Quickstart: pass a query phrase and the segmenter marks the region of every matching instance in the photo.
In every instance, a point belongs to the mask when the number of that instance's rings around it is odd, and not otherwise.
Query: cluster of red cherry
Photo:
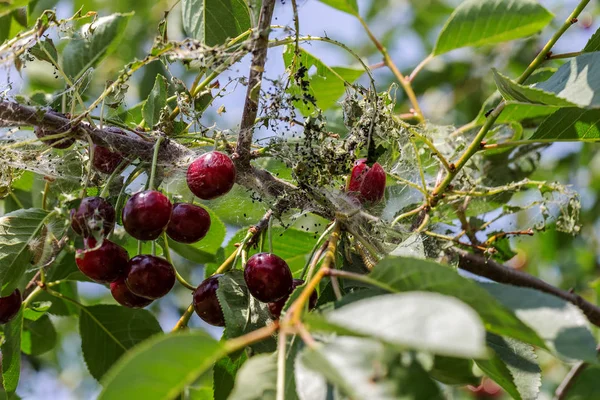
[[[154,255],[138,255],[130,259],[124,248],[106,238],[114,228],[116,220],[115,208],[103,197],[87,197],[82,200],[78,208],[71,211],[71,228],[84,239],[84,248],[76,251],[76,263],[81,272],[94,281],[105,284],[110,284],[111,294],[117,302],[126,307],[137,308],[145,307],[171,290],[176,280],[175,268],[166,260]],[[122,223],[127,233],[138,240],[156,240],[164,231],[173,240],[183,243],[194,243],[204,238],[210,227],[210,216],[204,208],[190,203],[177,203],[173,205],[165,195],[155,190],[146,190],[132,196],[123,208]],[[250,294],[261,302],[266,302],[274,318],[279,318],[283,307],[293,290],[305,281],[293,278],[290,268],[282,258],[270,253],[258,253],[249,258],[245,267],[244,276]],[[188,186],[194,195],[205,200],[214,199],[227,193],[233,186],[236,176],[235,166],[227,155],[215,151],[204,154],[189,165],[186,178]],[[377,162],[370,168],[364,158],[356,161],[347,182],[346,190],[351,197],[362,203],[374,204],[380,201],[384,196],[386,173]],[[193,293],[193,303],[196,313],[207,323],[218,326],[225,326],[224,316],[217,297],[218,280],[221,274],[216,274],[203,281]],[[95,168],[105,173],[113,173],[123,161],[122,155],[100,146],[95,146],[93,161]],[[10,321],[19,310],[22,300],[20,291],[16,289],[11,295],[0,298],[0,325]],[[313,309],[318,299],[314,291],[310,296],[309,307]],[[51,142],[50,146],[64,148],[65,144]],[[43,132],[35,132],[40,137],[44,137]]]

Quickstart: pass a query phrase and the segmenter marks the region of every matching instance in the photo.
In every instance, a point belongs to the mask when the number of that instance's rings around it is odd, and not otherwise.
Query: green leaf
[[[12,20],[12,16],[9,14],[7,14],[3,16],[0,16],[0,44],[2,44],[5,40],[9,38],[10,33],[10,29]]]
[[[82,350],[84,358],[91,375],[99,381],[113,364],[128,350],[149,337],[163,331],[153,315],[149,311],[141,309],[131,309],[114,305],[97,305],[82,308],[79,325],[82,342]]]
[[[313,349],[306,349],[301,355],[301,362],[308,368],[325,376],[327,380],[336,386],[350,398],[360,400],[407,399],[443,399],[441,394],[435,382],[431,380],[418,362],[414,361],[405,366],[400,355],[379,342],[372,340],[347,337],[337,337],[333,341],[318,346]]]
[[[63,69],[68,76],[76,80],[87,70],[97,65],[99,61],[114,51],[119,45],[123,37],[128,20],[133,14],[114,14],[104,17],[99,18],[91,24],[84,25],[79,33],[72,39],[68,43],[65,47],[63,53]]]
[[[587,400],[592,399],[597,395],[600,390],[600,381],[598,378],[600,375],[600,366],[589,366],[575,378],[571,387],[567,392],[563,400]]]
[[[57,334],[55,329],[48,315],[44,315],[36,321],[25,320],[23,328],[21,344],[21,348],[24,353],[31,355],[39,355],[44,353],[53,349],[56,344]]]
[[[272,318],[266,303],[260,302],[250,295],[244,279],[243,272],[239,270],[233,270],[219,278],[219,285],[217,291],[217,296],[225,318],[225,336],[228,338],[234,338],[263,327],[272,321]],[[276,346],[274,337],[252,345],[253,349],[258,352],[271,352],[275,350]]]
[[[53,303],[49,301],[38,301],[36,302],[32,302],[23,312],[24,319],[31,321],[36,321],[42,317],[49,310]]]
[[[511,375],[515,387],[522,399],[537,399],[538,397],[541,385],[541,370],[537,361],[537,356],[532,346],[510,338],[504,338],[494,335],[488,335],[487,341],[488,345],[505,364]]]
[[[321,317],[311,314],[307,315],[307,320],[314,329],[332,331],[347,335],[367,336],[397,346],[427,351],[435,354],[467,358],[486,358],[485,330],[477,314],[468,306],[455,298],[434,293],[422,292],[408,292],[399,294],[387,294],[357,301],[325,314]]]
[[[213,369],[213,382],[214,400],[226,400],[230,395],[233,389],[236,377],[239,370],[246,361],[247,359],[246,353],[243,353],[234,361],[228,356],[222,358],[216,363]]]
[[[0,17],[4,16],[21,7],[23,7],[27,5],[31,0],[4,0],[0,1]]]
[[[49,62],[53,65],[58,65],[58,56],[56,48],[51,38],[45,38],[37,42],[28,50],[31,54],[40,60]]]
[[[380,262],[369,276],[389,291],[396,292],[404,292],[417,290],[422,291],[429,291],[455,297],[473,308],[479,315],[484,322],[487,330],[491,332],[516,338],[543,347],[544,343],[535,332],[520,320],[507,308],[473,281],[461,276],[454,270],[444,265],[428,260],[398,257],[388,257]]]
[[[466,0],[459,5],[446,22],[439,35],[433,51],[433,55],[439,55],[454,49],[469,46],[478,46],[499,43],[533,35],[545,27],[552,20],[553,15],[543,7],[535,0],[515,0],[511,1],[499,0]]]
[[[517,103],[545,105],[559,107],[573,107],[577,105],[570,101],[560,97],[557,94],[548,92],[536,87],[531,86],[521,85],[493,69],[494,77],[498,89],[504,98],[508,101]]]
[[[1,345],[2,361],[2,367],[3,387],[6,392],[11,393],[16,391],[19,381],[21,365],[21,339],[23,324],[23,315],[21,309],[14,318],[4,326],[4,340]]]
[[[166,106],[167,100],[167,81],[165,77],[159,74],[160,75],[156,75],[154,86],[142,108],[142,115],[148,127],[154,127],[159,121],[162,109]]]
[[[251,358],[245,363],[238,373],[234,388],[229,399],[244,400],[276,400],[277,368],[277,360],[275,354],[262,354]]]
[[[316,106],[322,110],[326,110],[332,107],[341,96],[345,93],[347,85],[351,84],[359,78],[364,72],[364,70],[345,67],[331,67],[322,62],[321,60],[300,47],[296,67],[297,71],[300,67],[305,72],[301,80],[309,82],[309,87],[303,91],[296,83],[293,87],[294,93],[304,98],[308,96],[316,100]],[[295,50],[293,46],[286,46],[283,56],[286,68],[290,68],[293,62]],[[295,106],[305,115],[311,114],[314,110],[310,102],[296,101]],[[309,70],[316,68],[315,74],[309,76]]]
[[[591,52],[600,51],[600,27],[592,36],[587,43],[583,50],[583,52]]]
[[[481,378],[474,375],[473,370],[473,361],[471,360],[441,356],[435,356],[432,369],[428,371],[432,378],[447,385],[471,385],[478,386],[481,380]]]
[[[214,363],[225,355],[226,351],[222,344],[218,342],[203,331],[194,331],[166,335],[152,338],[130,351],[123,357],[108,371],[103,380],[104,389],[99,396],[99,400],[111,400],[134,399],[155,400],[172,399],[182,392],[185,386],[189,385],[212,367]]]
[[[486,290],[512,311],[526,324],[530,327],[543,339],[550,350],[567,361],[582,360],[593,362],[597,362],[596,353],[596,342],[588,327],[588,321],[584,314],[575,306],[559,298],[531,289],[499,284],[480,283]]]
[[[185,258],[196,263],[202,264],[216,261],[216,255],[223,243],[226,233],[226,227],[217,214],[207,207],[203,205],[201,206],[209,213],[211,220],[211,224],[209,230],[204,238],[198,242],[191,244],[184,244],[169,240],[170,249]]]
[[[358,6],[356,0],[320,0],[321,2],[330,6],[340,11],[348,13],[355,16],[359,16],[359,11]]]
[[[32,244],[41,242],[38,239],[43,229],[45,221],[49,214],[45,211],[40,209],[22,209],[7,214],[0,218],[0,282],[2,286],[1,296],[5,296],[13,292],[24,273],[29,268],[35,263],[34,249],[32,249]]]
[[[577,108],[562,108],[555,112],[544,120],[535,131],[529,140],[544,141],[595,141],[600,140],[600,131],[599,127],[600,119],[600,110],[593,109],[588,110]]]
[[[183,28],[187,35],[204,43],[209,46],[221,45],[225,43],[227,39],[234,38],[248,30],[251,26],[248,6],[244,0],[182,0],[182,12]]]

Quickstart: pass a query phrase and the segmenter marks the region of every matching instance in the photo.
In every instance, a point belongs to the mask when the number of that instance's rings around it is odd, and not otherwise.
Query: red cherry
[[[269,312],[270,311],[274,318],[278,319],[280,317],[282,310],[290,296],[291,292],[290,294],[275,302],[268,303]],[[313,309],[316,306],[318,298],[317,299],[317,294],[314,290],[310,295],[309,302],[309,309]],[[293,279],[292,291],[297,287],[304,284],[306,281],[299,279]]]
[[[127,286],[124,277],[112,283],[111,282],[110,287],[111,293],[114,299],[120,304],[126,307],[133,308],[142,308],[147,306],[153,302],[153,300],[138,296],[132,293]]]
[[[166,231],[169,237],[177,242],[186,243],[193,243],[198,241],[205,237],[210,227],[211,221],[209,213],[203,208],[192,204],[182,203],[176,203],[173,207],[169,224]]]
[[[106,239],[103,240],[100,246],[96,248],[97,244],[95,238],[89,238],[84,240],[87,250],[77,250],[75,259],[78,267],[83,274],[95,281],[101,283],[110,283],[122,277],[127,273],[129,257],[127,251],[120,246]]]
[[[217,274],[205,279],[196,289],[193,294],[193,303],[195,311],[200,318],[211,325],[218,326],[225,326],[224,315],[217,297],[218,280],[223,274]]]
[[[266,303],[278,301],[291,293],[293,281],[292,274],[286,262],[278,256],[268,253],[260,253],[251,257],[247,263],[244,272],[244,277],[250,293],[258,300]]]
[[[68,137],[53,139],[45,140],[41,141],[47,145],[57,149],[66,149],[70,147],[75,143],[75,139]],[[58,130],[50,130],[37,126],[33,129],[35,134],[38,139],[41,139],[47,136],[59,134],[59,133],[64,133]]]
[[[164,296],[171,290],[175,282],[175,271],[172,265],[167,261],[161,258],[150,255],[138,255],[130,260],[129,265],[129,272],[126,279],[127,286],[132,293],[138,296],[150,299],[156,299]]]
[[[187,171],[187,183],[189,188],[193,194],[202,199],[207,200],[213,199],[223,195],[230,191],[234,184],[236,177],[236,172],[234,164],[228,156],[219,152],[214,151],[204,154],[190,164]]]
[[[488,378],[484,377],[482,380],[480,385],[476,387],[468,385],[467,387],[474,395],[476,399],[490,399],[500,397],[502,394],[502,389],[497,383],[492,380]]]
[[[159,192],[154,190],[148,190],[133,195],[127,202],[123,209],[122,216],[123,225],[127,233],[139,240],[154,240],[158,238],[167,226],[170,220],[172,209],[172,205],[170,201],[166,196]]]
[[[94,145],[94,151],[92,163],[95,169],[106,174],[112,174],[121,163],[123,161],[123,157],[121,153],[113,151],[106,147],[97,145]],[[105,127],[104,130],[121,135],[126,135],[122,129],[115,127]]]
[[[14,318],[18,312],[21,306],[22,302],[22,298],[19,289],[15,289],[10,295],[4,297],[0,297],[0,324],[6,324]]]
[[[369,203],[374,204],[380,202],[383,198],[385,193],[386,179],[386,173],[379,163],[375,163],[370,168],[366,163],[366,159],[358,159],[355,163],[347,183],[347,191],[358,198],[363,203]]]
[[[71,227],[77,234],[86,237],[91,237],[95,231],[105,237],[112,231],[115,225],[115,211],[112,205],[102,197],[87,197],[82,200],[77,210],[71,210]]]

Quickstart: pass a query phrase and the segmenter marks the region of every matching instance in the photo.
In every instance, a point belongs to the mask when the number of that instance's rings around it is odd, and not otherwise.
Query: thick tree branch
[[[248,82],[247,92],[245,101],[237,144],[236,154],[240,161],[245,164],[249,164],[251,156],[251,146],[252,142],[254,125],[258,110],[258,102],[263,74],[267,56],[270,27],[276,0],[263,0],[256,35],[253,42],[252,59]]]
[[[531,288],[556,296],[573,304],[581,310],[592,324],[600,327],[600,308],[593,304],[587,301],[577,294],[559,289],[535,277],[523,272],[502,265],[492,260],[487,259],[483,256],[477,255],[461,250],[455,249],[450,249],[448,253],[458,256],[458,267],[479,276],[485,277],[494,281],[521,287]]]

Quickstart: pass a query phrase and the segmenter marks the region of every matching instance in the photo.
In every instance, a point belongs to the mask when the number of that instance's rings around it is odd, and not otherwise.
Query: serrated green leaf
[[[404,364],[400,355],[379,342],[372,340],[347,337],[338,337],[331,341],[311,349],[306,349],[301,355],[301,361],[304,366],[324,376],[350,398],[360,400],[407,399],[443,399],[437,385],[431,380],[418,362],[414,361]]]
[[[359,16],[359,10],[358,5],[356,0],[319,0],[323,3],[329,5],[329,6],[341,11],[355,16]]]
[[[209,230],[204,238],[198,242],[191,244],[187,244],[179,243],[169,239],[169,243],[170,249],[188,260],[201,264],[212,262],[216,262],[216,255],[223,243],[226,233],[226,228],[224,224],[216,213],[206,206],[201,206],[209,213],[211,220],[211,224]]]
[[[147,126],[150,127],[154,127],[159,121],[161,112],[167,102],[167,79],[162,75],[158,74],[155,79],[155,83],[142,108],[142,115]]]
[[[233,270],[219,278],[219,285],[217,291],[217,296],[225,318],[225,336],[228,338],[234,338],[263,327],[272,321],[272,317],[269,311],[266,303],[261,303],[249,294],[242,271],[238,270]],[[258,352],[273,352],[277,346],[273,337],[255,344],[251,347]]]
[[[600,51],[600,27],[592,36],[588,41],[586,45],[583,50],[583,52],[593,52]]]
[[[23,324],[23,315],[21,309],[14,318],[4,326],[4,340],[1,345],[2,361],[2,368],[3,388],[8,393],[12,393],[16,391],[19,381],[21,365],[21,339]]]
[[[244,400],[275,400],[277,388],[277,360],[275,354],[262,354],[251,358],[246,362],[239,372],[232,392],[229,399]]]
[[[318,330],[332,331],[342,335],[365,336],[380,340],[386,343],[404,348],[409,348],[426,351],[435,354],[465,358],[486,357],[485,330],[477,314],[468,306],[455,298],[434,293],[416,291],[397,294],[387,294],[357,301],[319,316],[310,313],[306,317],[309,325]]]
[[[209,46],[221,45],[225,43],[227,39],[234,38],[246,31],[251,27],[250,22],[250,15],[247,3],[243,0],[182,0],[182,14],[183,28],[187,35],[204,43]]]
[[[214,400],[226,400],[232,392],[237,374],[239,370],[246,361],[247,359],[246,353],[243,353],[234,361],[228,356],[222,358],[216,363],[213,369],[213,384]]]
[[[545,91],[539,88],[531,86],[521,85],[493,69],[494,77],[498,90],[507,101],[524,104],[531,104],[544,105],[558,107],[572,107],[577,106],[575,103],[560,97],[557,94]]]
[[[189,385],[212,367],[214,363],[224,356],[226,352],[222,344],[218,342],[202,331],[194,331],[166,335],[152,338],[130,351],[123,357],[108,371],[103,380],[104,389],[99,396],[99,400],[113,400],[132,399],[157,400],[172,399],[182,392],[185,386]]]
[[[57,334],[55,329],[48,315],[44,315],[36,321],[31,321],[25,320],[24,323],[21,342],[21,349],[25,354],[34,355],[39,355],[44,353],[53,349],[56,344]]]
[[[79,326],[82,342],[82,350],[84,358],[91,375],[99,381],[113,364],[128,350],[149,337],[162,332],[160,326],[153,315],[149,311],[141,309],[130,309],[115,305],[97,305],[82,308],[80,318]]]
[[[19,8],[26,6],[31,0],[4,0],[0,2],[0,17],[4,16]]]
[[[461,276],[454,270],[444,265],[428,260],[399,257],[389,257],[379,262],[369,277],[383,285],[388,291],[397,292],[404,292],[417,290],[422,291],[429,291],[455,297],[472,307],[477,312],[484,322],[487,330],[495,333],[512,337],[544,347],[544,343],[533,330],[521,321],[508,309],[492,296],[480,287],[473,281]]]
[[[5,15],[0,17],[0,44],[2,44],[5,40],[9,38],[10,33],[10,29],[12,20],[12,16],[9,14]]]
[[[51,38],[45,38],[37,42],[28,50],[31,54],[40,60],[49,62],[53,65],[58,65],[58,56],[56,48]]]
[[[522,321],[536,332],[545,342],[549,349],[563,359],[568,361],[581,360],[597,363],[596,350],[596,342],[588,327],[588,321],[584,314],[575,306],[559,298],[531,289],[499,284],[478,283],[505,306],[513,311]]]
[[[499,43],[532,35],[544,28],[552,19],[553,15],[543,7],[536,0],[515,0],[511,1],[499,0],[466,0],[459,5],[446,22],[439,35],[433,51],[433,55],[439,55],[454,49],[470,46],[478,46]]]
[[[78,34],[68,42],[63,51],[63,69],[68,76],[76,80],[88,69],[95,66],[102,59],[114,51],[118,46],[124,34],[127,23],[129,19],[133,14],[117,14],[119,13],[99,18],[92,23],[84,25]]]
[[[528,140],[541,141],[595,141],[600,140],[600,131],[599,127],[600,121],[600,110],[593,109],[588,110],[577,108],[563,108],[556,111],[542,122]]]
[[[504,338],[494,335],[489,335],[487,339],[488,345],[505,364],[511,375],[515,387],[523,400],[532,400],[537,399],[540,391],[541,383],[541,370],[538,364],[536,355],[533,347],[529,345],[510,338]]]
[[[34,251],[30,245],[40,242],[39,237],[49,213],[43,210],[34,208],[32,209],[22,209],[7,214],[0,218],[0,282],[2,285],[2,296],[6,296],[14,291],[19,281],[27,269],[31,267],[34,263]]]
[[[316,100],[316,106],[322,110],[326,110],[333,106],[338,99],[345,93],[347,85],[351,84],[359,78],[364,72],[364,70],[344,67],[332,67],[325,64],[321,60],[302,48],[299,48],[299,56],[296,62],[296,70],[302,68],[306,70],[304,77],[302,79],[309,83],[309,87],[304,90],[295,85],[290,89],[296,94],[302,97],[305,93]],[[310,103],[310,101],[305,102],[301,100],[295,102],[295,106],[305,115],[309,115],[314,111],[314,107]],[[293,46],[287,46],[283,56],[286,68],[290,68],[294,59],[295,50]],[[316,70],[314,74],[309,75],[309,70],[314,67]]]

